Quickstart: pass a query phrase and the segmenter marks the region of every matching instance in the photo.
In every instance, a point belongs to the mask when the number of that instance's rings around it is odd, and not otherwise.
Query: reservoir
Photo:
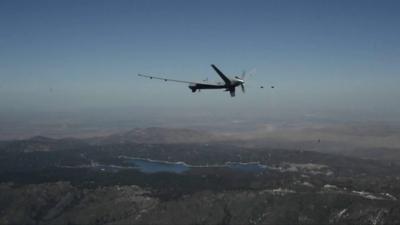
[[[176,173],[182,173],[190,169],[189,166],[183,163],[172,163],[168,162],[156,161],[145,159],[130,159],[129,162],[130,162],[142,172],[147,173],[165,172]]]

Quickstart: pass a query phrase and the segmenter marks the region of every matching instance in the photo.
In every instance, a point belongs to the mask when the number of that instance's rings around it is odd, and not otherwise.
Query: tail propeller
[[[244,80],[246,76],[246,72],[247,71],[243,70],[241,75],[241,79]]]
[[[246,72],[247,71],[243,70],[240,79],[241,77],[241,79],[243,82],[246,77]],[[245,93],[245,89],[244,82],[240,84],[242,92]]]
[[[245,93],[245,91],[244,80],[245,80],[253,75],[256,71],[256,69],[253,69],[249,71],[243,70],[241,75],[240,78],[240,79],[244,82],[240,84],[241,88],[243,93]]]

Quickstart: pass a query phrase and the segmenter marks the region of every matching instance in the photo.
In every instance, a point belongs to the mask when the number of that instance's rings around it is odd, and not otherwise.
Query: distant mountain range
[[[188,129],[168,128],[150,127],[152,128],[139,128],[124,132],[107,136],[100,137],[89,139],[91,143],[150,143],[154,144],[157,143],[170,143],[168,144],[177,143],[206,143],[224,140],[222,136],[216,133],[211,133],[211,132]]]
[[[269,128],[247,132],[213,132],[201,130],[176,128],[162,128],[158,127],[142,128],[133,129],[129,131],[89,138],[65,138],[57,139],[40,136],[36,136],[25,140],[4,141],[0,141],[0,147],[6,145],[15,145],[11,148],[15,151],[49,151],[67,149],[74,146],[89,145],[118,144],[128,143],[135,144],[196,144],[227,143],[242,147],[260,147],[277,148],[297,150],[305,150],[337,154],[381,160],[386,160],[394,162],[400,161],[400,148],[397,147],[396,140],[397,134],[392,127],[389,132],[384,133],[377,130],[385,129],[373,127],[373,136],[366,135],[367,131],[358,131],[353,134],[349,131],[356,128],[351,128],[347,129],[341,126],[330,129],[326,128],[309,128],[305,129],[293,128],[289,130],[273,129]]]

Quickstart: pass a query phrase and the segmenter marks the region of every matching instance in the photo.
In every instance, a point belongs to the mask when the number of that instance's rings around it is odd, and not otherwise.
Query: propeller
[[[240,84],[242,92],[245,93],[245,91],[244,80],[250,76],[252,76],[255,71],[255,69],[253,69],[248,72],[245,70],[243,70],[241,76],[239,77],[235,77],[238,78],[243,81],[242,82],[241,84]]]
[[[241,79],[244,80],[246,76],[246,72],[244,69],[242,72]]]
[[[243,70],[240,78],[243,82],[243,83],[240,84],[242,92],[245,93],[245,90],[244,81],[246,77],[247,74],[245,70]]]

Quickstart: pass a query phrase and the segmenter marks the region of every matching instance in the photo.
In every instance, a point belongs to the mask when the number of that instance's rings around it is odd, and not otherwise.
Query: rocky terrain
[[[25,140],[0,142],[0,224],[400,224],[400,166],[392,161],[366,159],[309,151],[262,147],[245,147],[221,141],[206,143],[197,140],[205,138],[210,134],[183,132],[190,135],[196,133],[199,139],[192,138],[192,143],[165,142],[163,138],[176,136],[175,140],[179,140],[179,131],[172,134],[165,134],[168,130],[157,130],[138,131],[97,139],[56,139],[37,137]],[[132,164],[131,158],[148,159],[171,164],[181,162],[189,168],[182,173],[168,172],[147,173],[140,170],[138,165]],[[243,170],[226,167],[232,163],[239,165],[262,165],[262,170]],[[151,131],[151,137],[145,134]]]
[[[299,191],[288,189],[280,189],[217,191],[203,190],[190,195],[186,195],[174,200],[164,201],[152,195],[150,190],[136,186],[116,186],[99,187],[92,189],[83,189],[75,187],[67,182],[58,182],[19,186],[15,186],[11,184],[1,184],[0,189],[1,215],[0,224],[398,224],[400,220],[400,207],[398,201],[390,198],[375,199],[360,195],[335,191],[328,187],[317,191],[305,190]],[[306,183],[304,189],[313,185]]]

